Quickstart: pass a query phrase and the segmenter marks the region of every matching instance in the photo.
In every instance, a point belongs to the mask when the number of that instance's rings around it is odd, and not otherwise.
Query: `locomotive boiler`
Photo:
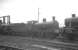
[[[59,24],[56,20],[55,22],[55,18],[54,20],[50,22],[46,22],[46,18],[45,20],[44,18],[42,23],[36,23],[32,21],[28,22],[30,23],[24,24],[14,24],[10,25],[13,31],[16,32],[15,35],[24,36],[28,37],[32,37],[35,38],[33,37],[38,38],[50,38],[51,39],[56,38],[57,35],[58,37],[59,29]]]

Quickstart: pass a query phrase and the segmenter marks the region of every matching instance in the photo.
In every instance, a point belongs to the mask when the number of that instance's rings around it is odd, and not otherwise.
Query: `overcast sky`
[[[1,6],[0,11],[0,16],[7,15],[11,15],[11,22],[15,23],[13,22],[17,23],[15,22],[25,22],[29,20],[37,20],[38,12],[38,8],[40,8],[40,23],[42,20],[42,18],[47,18],[47,21],[51,21],[51,17],[54,16],[56,16],[56,20],[61,24],[59,25],[63,25],[65,17],[66,18],[71,17],[72,12],[73,13],[77,14],[78,17],[78,8],[77,4],[78,6],[78,1],[76,0],[8,0],[8,3],[7,1],[3,3],[1,3],[1,4],[0,8]]]

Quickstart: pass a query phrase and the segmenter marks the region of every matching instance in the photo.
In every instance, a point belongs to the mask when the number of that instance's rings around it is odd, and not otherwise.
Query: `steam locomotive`
[[[3,24],[5,25],[1,24],[1,30],[0,28],[1,32],[0,34],[4,35],[17,36],[23,36],[28,37],[39,38],[43,38],[47,39],[45,38],[52,39],[56,38],[57,35],[58,37],[59,29],[59,24],[56,20],[55,22],[55,17],[53,17],[54,20],[50,22],[46,22],[46,19],[44,18],[42,23],[37,23],[37,21],[28,21],[28,23],[27,24],[21,23],[7,24]],[[2,23],[2,22],[1,21],[1,23]]]
[[[71,41],[71,42],[76,41],[78,40],[78,16],[77,18],[75,14],[72,14],[72,18],[66,18],[65,21],[65,27],[62,28],[62,32],[60,33],[62,33],[62,37],[65,38],[62,40],[66,40],[65,39]]]
[[[22,23],[18,23],[14,24],[16,23],[12,24],[2,24],[1,20],[0,23],[0,34],[3,35],[16,36],[23,36],[27,37],[40,38],[50,39],[54,39],[61,36],[58,35],[62,34],[61,35],[63,38],[63,40],[67,40],[72,41],[78,40],[77,37],[78,39],[78,16],[77,18],[75,14],[72,14],[72,18],[66,18],[65,21],[65,27],[60,28],[59,25],[59,24],[55,19],[55,17],[53,17],[53,21],[49,22],[46,22],[46,19],[43,19],[43,23],[37,23],[37,21],[30,21],[26,24]]]

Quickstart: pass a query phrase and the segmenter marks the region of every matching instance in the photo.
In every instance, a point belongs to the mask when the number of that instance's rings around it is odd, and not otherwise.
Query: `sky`
[[[42,22],[42,19],[45,18],[48,20],[46,21],[51,21],[52,20],[52,16],[55,16],[57,21],[59,22],[60,26],[63,26],[64,24],[64,19],[67,18],[71,17],[71,14],[75,13],[78,17],[78,8],[77,4],[78,6],[78,1],[76,0],[0,0],[0,16],[10,15],[11,17],[11,22],[14,23],[19,23],[24,22],[25,23],[30,20],[37,20],[38,18],[38,7],[39,9],[40,17],[39,15],[40,20],[38,21]]]

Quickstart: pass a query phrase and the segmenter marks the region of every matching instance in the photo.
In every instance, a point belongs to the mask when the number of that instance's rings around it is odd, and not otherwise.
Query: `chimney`
[[[7,23],[10,24],[10,15],[8,15],[7,18]]]
[[[54,17],[53,15],[52,20],[55,21],[55,16]]]
[[[7,23],[5,21],[5,16],[3,16],[3,24]]]
[[[43,18],[43,22],[46,22],[46,18]]]
[[[75,18],[76,16],[76,14],[72,14],[72,17]]]
[[[0,24],[2,24],[2,20],[0,20]]]

